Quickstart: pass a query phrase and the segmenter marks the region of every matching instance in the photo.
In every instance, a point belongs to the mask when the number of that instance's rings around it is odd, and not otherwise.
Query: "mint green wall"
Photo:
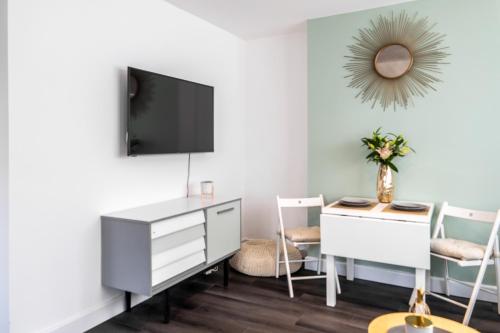
[[[310,194],[324,193],[328,202],[345,195],[374,196],[377,166],[365,162],[366,151],[360,147],[360,139],[381,125],[385,131],[403,133],[417,153],[397,162],[400,172],[396,177],[396,199],[415,200],[440,203],[446,200],[453,205],[485,210],[497,210],[500,206],[500,0],[421,0],[400,5],[312,20],[308,22],[309,110],[308,124],[309,148],[308,182]],[[347,87],[346,72],[343,68],[348,54],[347,45],[351,44],[359,28],[365,27],[380,14],[396,13],[404,9],[410,14],[417,12],[421,16],[427,16],[438,25],[433,29],[447,35],[444,43],[450,47],[449,65],[443,67],[442,83],[436,84],[437,92],[431,91],[425,98],[415,98],[415,106],[395,111],[374,110],[354,97],[357,91]],[[455,220],[448,230],[448,236],[484,242],[489,229]],[[471,281],[474,269],[464,272],[453,267],[452,276]],[[441,263],[432,261],[432,275],[442,275]],[[490,271],[487,278],[488,283],[494,283],[494,273]],[[310,224],[317,223],[315,218]]]

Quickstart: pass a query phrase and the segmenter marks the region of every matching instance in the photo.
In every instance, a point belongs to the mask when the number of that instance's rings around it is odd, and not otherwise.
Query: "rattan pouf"
[[[246,275],[266,277],[275,276],[275,267],[276,241],[263,239],[255,239],[242,242],[240,251],[233,256],[230,260],[230,265],[236,270]],[[290,245],[287,245],[289,260],[298,260],[302,259],[300,251],[296,248]],[[301,267],[302,263],[290,263],[290,267],[291,273],[298,271]],[[284,264],[280,264],[280,268],[279,275],[286,275],[286,269]],[[283,247],[281,246],[280,260],[283,260]]]

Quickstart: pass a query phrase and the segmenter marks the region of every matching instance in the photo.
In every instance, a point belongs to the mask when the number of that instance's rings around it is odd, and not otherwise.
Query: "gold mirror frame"
[[[382,47],[376,54],[373,63],[375,71],[381,76],[386,79],[397,79],[409,72],[413,64],[413,56],[407,47],[401,44],[392,44]]]
[[[443,46],[445,35],[432,31],[435,25],[430,24],[428,18],[419,18],[416,13],[410,17],[405,11],[401,11],[398,15],[380,16],[374,21],[370,21],[370,27],[359,29],[359,35],[354,37],[355,43],[347,47],[351,54],[347,55],[348,61],[344,67],[349,73],[345,76],[351,80],[348,86],[357,90],[356,98],[361,98],[362,103],[370,103],[373,109],[378,103],[384,111],[390,107],[396,110],[398,106],[407,108],[409,104],[414,104],[413,97],[424,97],[431,90],[436,90],[433,84],[440,82],[441,66],[446,64],[445,59],[450,55],[446,52],[448,47]],[[411,59],[404,68],[399,70],[394,76],[384,74],[384,70],[377,67],[377,61],[386,48],[396,45],[403,47],[409,52]]]

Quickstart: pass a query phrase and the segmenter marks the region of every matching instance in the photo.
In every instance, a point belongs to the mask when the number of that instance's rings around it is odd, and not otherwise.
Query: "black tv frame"
[[[183,154],[200,153],[209,153],[215,151],[215,135],[214,131],[215,125],[215,87],[208,85],[175,77],[134,67],[128,66],[127,69],[127,93],[126,102],[127,106],[126,110],[127,114],[126,133],[126,142],[127,156],[133,157],[147,155]],[[131,152],[131,141],[129,136],[130,120],[131,113],[130,106],[130,98],[131,86],[130,88],[131,80],[130,81],[131,74],[131,70],[141,71],[148,74],[156,75],[181,81],[191,83],[198,85],[207,87],[212,89],[214,98],[213,114],[212,129],[211,127],[212,135],[212,150],[196,151],[169,152],[149,153],[143,153],[137,154]]]

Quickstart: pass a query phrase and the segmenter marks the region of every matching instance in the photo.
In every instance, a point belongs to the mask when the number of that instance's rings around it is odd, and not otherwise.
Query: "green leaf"
[[[386,160],[387,164],[390,168],[396,172],[398,172],[398,170],[396,166],[391,162]]]
[[[370,153],[370,154],[366,156],[366,159],[373,159],[373,157],[378,153],[375,152],[374,152]]]

